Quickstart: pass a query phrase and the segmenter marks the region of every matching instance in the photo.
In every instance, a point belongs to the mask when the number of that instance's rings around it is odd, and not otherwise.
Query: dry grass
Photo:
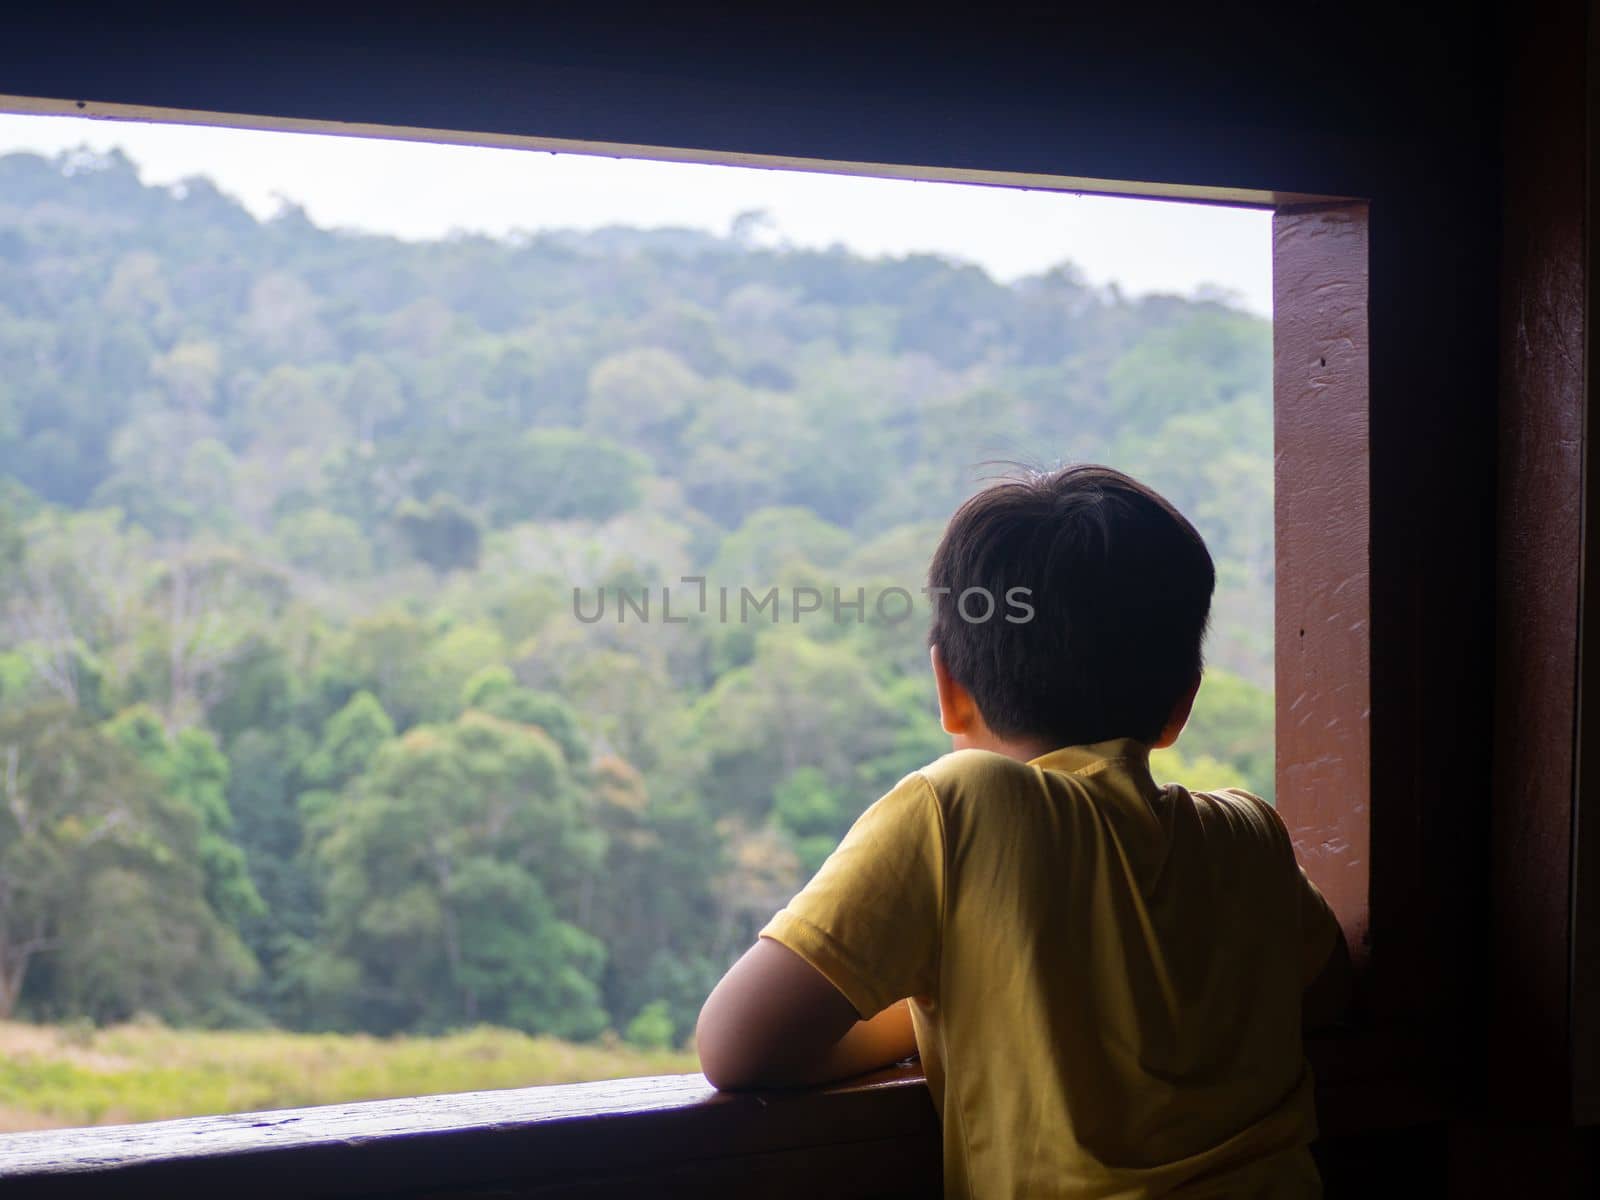
[[[619,1043],[573,1044],[488,1027],[439,1037],[376,1038],[363,1035],[297,1034],[272,1031],[197,1031],[138,1024],[95,1030],[79,1026],[54,1027],[0,1021],[0,1131],[132,1122],[213,1113],[242,1112],[369,1099],[697,1071],[698,1065],[691,1053],[642,1051]]]

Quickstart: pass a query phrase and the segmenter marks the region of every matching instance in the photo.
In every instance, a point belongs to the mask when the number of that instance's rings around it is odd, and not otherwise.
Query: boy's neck
[[[1021,738],[1011,739],[1001,738],[986,730],[982,734],[953,736],[952,741],[954,749],[981,749],[1021,761],[1027,762],[1046,754],[1058,747],[1041,739]]]

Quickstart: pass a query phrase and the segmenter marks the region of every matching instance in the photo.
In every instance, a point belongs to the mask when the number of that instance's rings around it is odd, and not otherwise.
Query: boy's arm
[[[1353,974],[1348,948],[1337,916],[1299,863],[1289,830],[1273,806],[1251,794],[1231,788],[1234,794],[1248,799],[1266,819],[1288,867],[1294,878],[1301,936],[1302,1027],[1306,1032],[1334,1025],[1347,1015],[1352,996]]]
[[[865,811],[807,885],[764,928],[756,945],[728,971],[706,1002],[698,1024],[698,1046],[705,1074],[718,1088],[794,1087],[846,1077],[885,1065],[916,1052],[905,996],[936,996],[942,920],[944,850],[941,813],[929,782],[913,773]]]
[[[722,1090],[789,1087],[820,1083],[860,1074],[910,1056],[917,1052],[908,1005],[901,1000],[864,1022],[849,1001],[821,972],[778,942],[762,937],[727,973],[703,1005],[697,1028],[697,1046],[704,1074],[713,1085]]]

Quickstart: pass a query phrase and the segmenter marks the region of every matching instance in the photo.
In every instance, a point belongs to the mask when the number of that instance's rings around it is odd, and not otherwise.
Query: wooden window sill
[[[698,1074],[376,1101],[263,1113],[214,1116],[133,1125],[24,1133],[0,1138],[0,1190],[9,1200],[112,1195],[249,1198],[403,1196],[440,1198],[747,1194],[753,1186],[773,1198],[826,1195],[829,1199],[939,1195],[939,1129],[921,1075],[915,1067],[901,1067],[821,1090],[737,1095],[718,1094]],[[1425,1124],[1445,1114],[1418,1084],[1402,1046],[1378,1032],[1353,1031],[1317,1036],[1307,1046],[1318,1083],[1319,1116],[1324,1139]]]
[[[853,1197],[938,1194],[938,1126],[919,1071],[902,1067],[827,1089],[777,1094],[720,1095],[697,1074],[377,1101],[262,1113],[202,1117],[134,1125],[23,1133],[0,1138],[0,1193],[11,1199],[110,1195],[225,1198],[319,1196],[610,1196],[741,1193],[757,1180],[763,1196]]]

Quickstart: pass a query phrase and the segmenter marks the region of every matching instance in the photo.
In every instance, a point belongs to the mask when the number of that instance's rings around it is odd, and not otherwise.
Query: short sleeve
[[[865,811],[806,887],[761,930],[761,936],[778,942],[800,956],[832,982],[865,1020],[904,997],[934,994],[941,937],[944,885],[944,840],[940,806],[927,779],[913,773]]]

